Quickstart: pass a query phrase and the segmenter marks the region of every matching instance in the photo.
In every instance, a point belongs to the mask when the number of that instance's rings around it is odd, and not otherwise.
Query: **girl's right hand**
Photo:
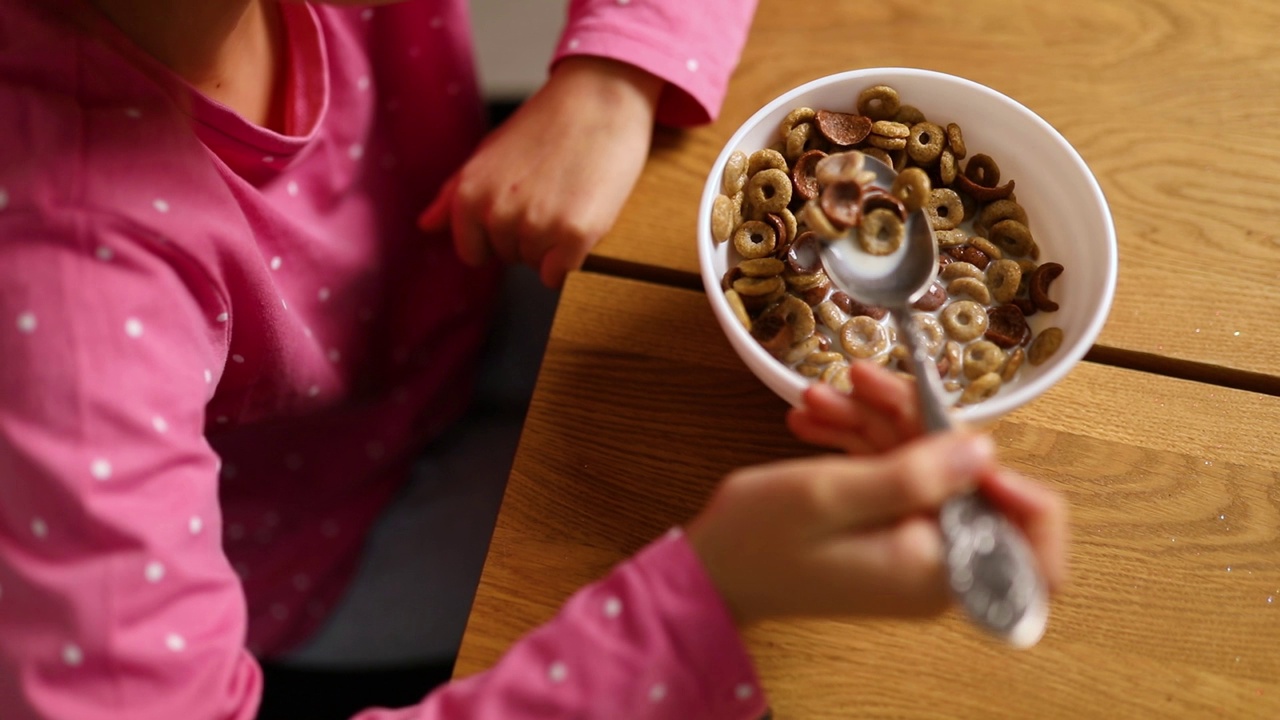
[[[816,445],[844,451],[852,455],[869,455],[891,450],[923,434],[915,387],[912,383],[869,362],[854,362],[849,370],[853,391],[848,395],[841,394],[825,383],[813,383],[804,393],[802,406],[789,410],[786,418],[788,427],[798,439]]]
[[[943,568],[943,542],[936,517],[941,504],[953,495],[978,487],[1026,534],[1051,590],[1061,585],[1065,574],[1066,509],[1059,495],[995,464],[993,443],[986,435],[952,432],[918,438],[880,455],[856,458],[832,455],[785,461],[737,470],[726,478],[706,508],[687,528],[688,538],[740,625],[781,616],[929,616],[943,611],[952,603]]]

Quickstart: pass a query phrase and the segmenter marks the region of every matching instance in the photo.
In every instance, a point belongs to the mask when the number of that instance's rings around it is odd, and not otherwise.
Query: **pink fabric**
[[[139,52],[75,0],[0,0],[0,575],[0,718],[251,718],[260,694],[261,675],[251,653],[272,655],[306,638],[342,592],[358,556],[362,536],[402,481],[413,451],[457,418],[468,402],[473,364],[492,308],[496,271],[464,269],[445,236],[422,237],[414,218],[476,145],[483,131],[464,1],[426,0],[373,9],[336,9],[284,3],[289,49],[287,133],[265,131],[197,93]],[[559,619],[518,644],[498,667],[401,712],[369,711],[367,718],[545,717],[619,717],[642,705],[661,717],[748,717],[760,709],[750,665],[714,591],[683,541],[661,543],[570,603]],[[665,123],[700,123],[715,115],[755,5],[735,0],[574,1],[557,57],[587,52],[645,67],[670,82],[659,111]],[[614,597],[625,613],[601,615],[600,600]]]

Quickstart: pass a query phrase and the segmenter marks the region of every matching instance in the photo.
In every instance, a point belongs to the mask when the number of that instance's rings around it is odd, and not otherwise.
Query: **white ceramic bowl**
[[[962,128],[969,157],[982,152],[994,158],[1001,168],[1001,182],[1016,180],[1016,198],[1028,213],[1030,227],[1041,249],[1041,262],[1059,262],[1066,268],[1049,293],[1060,305],[1058,312],[1033,314],[1028,320],[1035,332],[1050,323],[1064,330],[1064,343],[1048,361],[1035,368],[1025,363],[1015,379],[986,401],[957,409],[957,419],[973,423],[987,422],[1016,409],[1045,392],[1083,357],[1103,327],[1113,298],[1117,272],[1117,242],[1109,208],[1098,183],[1077,152],[1052,126],[1021,104],[992,89],[966,79],[927,70],[904,68],[870,68],[831,75],[806,83],[772,100],[743,124],[728,141],[708,175],[698,214],[698,249],[703,282],[715,314],[728,339],[750,369],[773,391],[793,405],[798,405],[804,388],[811,382],[773,357],[738,323],[720,287],[722,276],[737,259],[731,243],[715,244],[710,233],[711,206],[720,189],[725,161],[735,149],[749,153],[774,143],[782,117],[798,106],[854,113],[857,95],[870,85],[885,84],[897,89],[903,102],[920,108],[930,121],[943,124],[954,121]]]

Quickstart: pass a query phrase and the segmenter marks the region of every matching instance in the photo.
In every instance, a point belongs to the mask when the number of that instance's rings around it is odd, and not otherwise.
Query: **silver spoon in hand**
[[[950,588],[970,617],[980,627],[1018,647],[1030,647],[1040,640],[1048,619],[1047,589],[1024,534],[977,492],[969,492],[948,500],[939,512]],[[817,241],[823,266],[836,287],[862,303],[885,308],[890,313],[907,350],[909,363],[917,386],[922,418],[926,432],[946,431],[955,427],[943,401],[943,394],[935,363],[928,355],[910,306],[929,290],[938,272],[938,249],[928,217],[921,209],[907,214],[902,244],[889,255],[874,256],[864,252],[855,236],[857,229]],[[892,168],[871,156],[862,156],[861,172],[867,180],[866,170],[875,174],[872,184],[884,189],[891,187],[897,175]]]

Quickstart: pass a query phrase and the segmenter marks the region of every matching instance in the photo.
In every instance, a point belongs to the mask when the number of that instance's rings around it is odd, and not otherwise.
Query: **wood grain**
[[[1073,520],[1070,585],[1053,606],[1048,635],[1035,649],[1018,653],[990,643],[955,614],[927,623],[826,620],[772,622],[745,633],[778,718],[1246,718],[1280,718],[1280,398],[1084,363],[1045,396],[992,428],[1006,463],[1061,490],[1070,501]],[[460,676],[490,666],[513,641],[551,616],[566,598],[671,526],[692,517],[724,474],[736,466],[815,452],[791,439],[781,422],[785,406],[746,370],[721,335],[701,293],[590,274],[575,274],[564,292],[458,666]]]
[[[1280,111],[1280,58],[1274,32],[1280,25],[1280,4],[1264,0],[1147,0],[1046,3],[1033,0],[977,0],[965,4],[850,0],[807,1],[761,0],[753,29],[718,122],[689,132],[660,131],[647,168],[615,229],[596,249],[591,267],[615,268],[622,262],[636,276],[666,279],[679,272],[688,287],[696,286],[695,225],[700,186],[721,147],[741,122],[778,94],[811,79],[843,70],[881,66],[923,67],[967,77],[1013,97],[1053,124],[1078,150],[1098,178],[1112,208],[1119,239],[1121,268],[1113,310],[1099,346],[1263,375],[1270,380],[1245,384],[1275,393],[1280,386],[1280,356],[1269,316],[1280,295],[1280,242],[1275,215],[1280,202],[1280,136],[1272,124]]]

